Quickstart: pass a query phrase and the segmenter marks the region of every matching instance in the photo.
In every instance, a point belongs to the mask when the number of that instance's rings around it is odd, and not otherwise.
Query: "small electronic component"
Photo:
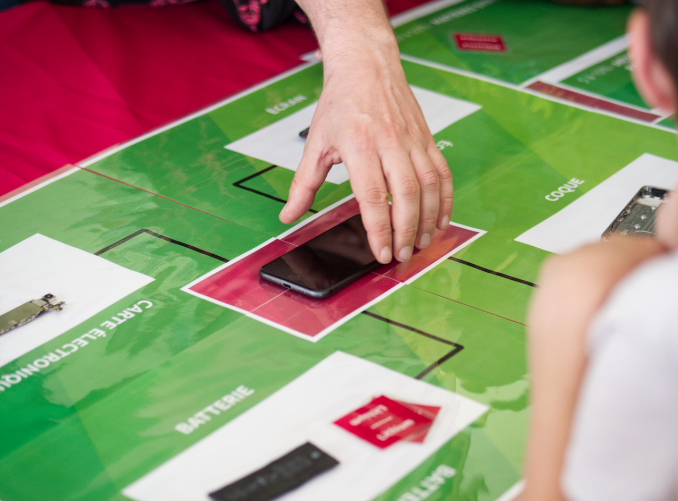
[[[302,130],[299,134],[299,136],[305,139],[306,139],[309,133],[310,129],[310,127],[305,128],[307,129]]]
[[[60,303],[53,294],[47,294],[39,299],[32,300],[0,316],[0,335],[1,335],[16,327],[21,326],[33,320],[41,314],[51,309],[59,312],[65,304],[62,300]]]
[[[280,496],[300,486],[316,476],[338,465],[338,461],[310,443],[306,443],[282,457],[281,457],[259,470],[235,482],[209,494],[214,501],[268,501]]]
[[[614,233],[618,233],[622,235],[637,236],[653,236],[655,231],[655,221],[657,210],[663,202],[669,191],[664,189],[650,186],[644,186],[638,192],[604,232],[601,238],[606,239]]]

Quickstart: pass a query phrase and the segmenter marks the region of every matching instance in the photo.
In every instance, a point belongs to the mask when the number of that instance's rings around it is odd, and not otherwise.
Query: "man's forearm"
[[[381,0],[297,0],[300,6],[308,16],[316,34],[326,64],[331,63],[333,59],[358,55],[371,48],[365,46],[365,40],[370,40],[375,48],[397,50],[397,44],[388,20],[386,10]]]

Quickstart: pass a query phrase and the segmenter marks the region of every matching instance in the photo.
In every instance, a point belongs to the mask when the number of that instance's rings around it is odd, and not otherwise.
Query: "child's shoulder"
[[[678,431],[675,425],[678,419],[678,402],[675,397],[678,387],[678,251],[646,260],[618,282],[589,329],[589,356],[587,369],[581,387],[567,454],[562,482],[567,498],[573,501],[588,501],[673,500],[678,489],[678,478],[675,473],[678,466]]]
[[[617,284],[594,320],[589,331],[589,347],[591,352],[597,350],[608,341],[610,336],[625,336],[637,342],[658,343],[668,348],[673,347],[673,351],[678,361],[678,250],[649,259],[639,265]]]

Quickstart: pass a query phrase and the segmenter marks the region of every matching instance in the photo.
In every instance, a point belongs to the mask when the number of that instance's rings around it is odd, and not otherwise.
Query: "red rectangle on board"
[[[388,278],[383,277],[371,273],[329,298],[322,300],[313,300],[316,304],[312,306],[308,306],[290,318],[284,325],[296,331],[305,333],[311,336],[317,335],[333,324],[340,321],[357,310],[361,310],[369,303],[375,299],[393,289],[398,283]],[[260,310],[255,310],[254,313],[262,316],[271,308],[286,305],[292,307],[291,303],[302,301],[307,297],[289,290],[284,295],[277,298]]]
[[[279,239],[297,246],[305,243],[333,227],[360,213],[359,205],[356,199],[352,198],[339,206],[308,223],[291,233]]]
[[[436,230],[429,248],[422,251],[417,250],[407,263],[392,262],[375,270],[327,299],[314,299],[261,279],[258,272],[261,267],[299,245],[353,216],[359,213],[358,205],[354,198],[300,227],[295,231],[276,239],[244,257],[233,261],[216,273],[193,285],[190,290],[224,304],[246,311],[271,324],[311,338],[331,329],[334,325],[361,310],[378,298],[399,286],[477,235],[477,231],[451,225],[444,231]]]
[[[340,427],[366,441],[382,449],[386,448],[401,440],[405,440],[411,436],[417,437],[431,426],[433,420],[422,413],[417,412],[409,407],[384,396],[379,396],[366,405],[346,415],[334,423]]]
[[[402,263],[394,261],[375,270],[376,273],[395,280],[399,282],[405,282],[424,270],[431,265],[448,254],[455,248],[477,235],[477,231],[471,230],[453,225],[451,225],[445,230],[436,229],[429,247],[423,250],[415,249],[413,255],[409,261]]]
[[[279,240],[275,240],[251,254],[233,263],[220,272],[211,276],[191,287],[192,291],[209,297],[230,305],[250,312],[279,295],[282,291],[274,289],[261,287],[260,283],[259,270],[262,266],[291,250],[295,246]]]
[[[495,52],[506,52],[506,47],[502,37],[498,35],[470,34],[454,34],[455,41],[459,50],[472,51]]]
[[[587,95],[568,89],[539,81],[537,81],[528,86],[529,89],[561,99],[567,100],[593,108],[596,108],[650,123],[659,119],[660,115],[640,110]]]

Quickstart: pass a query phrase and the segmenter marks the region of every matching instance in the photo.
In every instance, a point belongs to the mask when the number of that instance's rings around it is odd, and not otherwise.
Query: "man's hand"
[[[351,185],[359,205],[373,255],[382,263],[390,262],[393,256],[400,261],[406,261],[411,257],[414,247],[427,248],[436,228],[445,229],[449,224],[452,207],[452,176],[444,158],[436,146],[419,106],[406,81],[399,57],[396,41],[380,0],[327,0],[323,1],[299,0],[299,4],[310,17],[320,44],[324,65],[324,87],[310,129],[303,157],[290,189],[289,200],[280,215],[281,222],[288,223],[295,221],[311,207],[316,193],[333,165],[344,162],[349,172]],[[392,207],[388,201],[389,193],[392,198]]]

